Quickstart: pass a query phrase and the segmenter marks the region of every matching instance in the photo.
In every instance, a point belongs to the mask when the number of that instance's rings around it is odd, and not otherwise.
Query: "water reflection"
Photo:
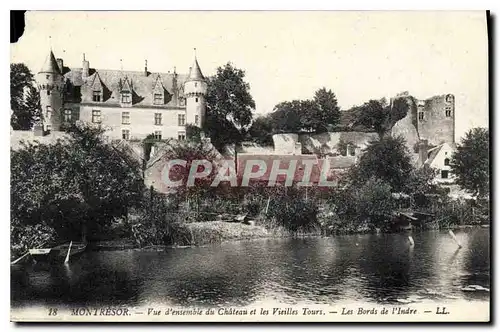
[[[62,264],[54,266],[39,264],[22,268],[15,266],[11,269],[11,297],[13,306],[54,303],[63,303],[75,305],[97,305],[120,304],[132,306],[156,303],[183,305],[246,305],[260,301],[271,300],[287,303],[305,302],[320,303],[332,303],[345,300],[385,303],[398,302],[404,303],[448,299],[489,300],[488,291],[464,291],[464,286],[477,285],[489,289],[490,283],[489,230],[474,229],[455,233],[463,246],[460,250],[446,232],[429,232],[412,234],[416,245],[410,247],[406,234],[388,234],[341,236],[330,238],[276,239],[230,243],[202,248],[170,249],[162,252],[124,251],[90,252],[66,265]]]

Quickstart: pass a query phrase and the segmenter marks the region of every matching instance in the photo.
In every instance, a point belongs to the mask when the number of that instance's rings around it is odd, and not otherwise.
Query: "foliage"
[[[355,199],[354,203],[356,211],[357,218],[361,221],[369,219],[371,223],[377,227],[382,227],[392,211],[393,207],[392,200],[392,189],[390,185],[381,179],[371,178],[357,190],[355,190],[353,197]]]
[[[219,167],[217,163],[219,156],[213,146],[204,142],[181,141],[170,146],[170,151],[166,152],[165,157],[169,160],[179,159],[185,161],[186,165],[175,165],[170,168],[170,173],[169,178],[173,181],[183,181],[177,188],[177,193],[179,196],[187,199],[197,195],[214,193],[216,189],[210,186],[218,172]],[[189,176],[192,164],[196,160],[206,160],[210,165],[211,170],[209,174],[201,178],[196,178],[192,186],[188,186]],[[205,165],[198,165],[197,172],[200,173],[205,171]]]
[[[10,64],[10,82],[11,104],[11,109],[13,113],[11,117],[11,125],[14,130],[27,130],[31,129],[36,118],[40,118],[40,104],[38,92],[34,85],[34,76],[25,64],[22,63]]]
[[[115,218],[126,215],[126,209],[139,203],[143,188],[140,165],[131,157],[122,153],[103,141],[103,129],[86,126],[74,126],[68,134],[68,138],[49,145],[34,143],[25,144],[20,150],[11,151],[11,212],[12,218],[20,221],[20,226],[24,227],[28,225],[45,224],[57,231],[57,238],[64,240],[88,233],[90,238]]]
[[[317,201],[311,200],[306,200],[302,195],[300,191],[293,187],[290,187],[280,191],[272,198],[267,217],[274,219],[278,225],[284,227],[288,230],[294,233],[301,232],[309,232],[319,227],[319,223],[317,219],[318,209]]]
[[[201,142],[202,135],[202,131],[203,132],[201,128],[195,125],[191,124],[187,124],[186,127],[186,138],[188,141],[197,142]]]
[[[322,132],[326,132],[330,129],[338,124],[340,120],[340,111],[335,94],[330,90],[328,90],[324,87],[315,92],[314,101],[316,107],[311,109],[314,113],[310,114],[311,118],[309,120],[309,127],[313,130],[318,133]]]
[[[216,76],[208,80],[207,101],[207,116],[204,125],[204,130],[211,139],[218,150],[228,144],[237,143],[242,141],[246,127],[251,124],[252,118],[252,110],[255,109],[255,103],[250,93],[250,85],[244,80],[245,76],[245,72],[235,67],[230,63],[218,68]]]
[[[406,97],[400,97],[393,100],[391,104],[388,104],[385,99],[377,100],[371,100],[356,108],[356,117],[354,125],[362,125],[377,132],[377,133],[381,139],[391,130],[395,123],[405,117],[410,109],[410,104]]]
[[[451,159],[450,164],[452,172],[456,177],[456,183],[463,189],[480,198],[489,196],[489,133],[488,129],[482,128],[473,128],[467,132],[465,136],[461,141]]]
[[[391,186],[392,190],[396,192],[403,192],[407,191],[407,182],[413,170],[411,159],[403,138],[401,137],[393,137],[389,136],[377,141],[370,142],[356,165],[352,167],[349,173],[349,181],[358,187],[366,182],[373,177],[384,181]]]
[[[28,249],[38,246],[52,244],[55,238],[55,230],[45,224],[27,225],[22,224],[19,219],[11,218],[10,229],[11,255],[14,257],[24,254]]]
[[[267,115],[261,116],[255,118],[248,132],[249,139],[261,145],[266,146],[272,146],[273,142],[272,136],[273,132],[273,127],[271,121],[271,116]]]
[[[156,193],[151,189],[143,194],[143,203],[141,208],[131,209],[128,220],[132,236],[137,245],[141,246],[166,244],[170,242],[170,237],[174,231],[173,229],[177,216],[175,213],[175,206],[167,201],[163,195]]]

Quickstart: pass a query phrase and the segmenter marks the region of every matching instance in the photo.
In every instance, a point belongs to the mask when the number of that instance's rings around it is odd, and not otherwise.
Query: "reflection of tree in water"
[[[43,304],[49,303],[75,305],[134,305],[138,287],[133,280],[134,269],[132,264],[113,264],[109,258],[102,259],[101,253],[91,253],[85,255],[66,266],[62,264],[54,264],[40,263],[27,268],[16,276],[17,283],[24,291],[13,290],[12,294],[19,302],[28,301],[30,305],[38,303]],[[114,252],[119,255],[119,252]]]
[[[362,252],[359,258],[359,265],[360,273],[363,277],[361,288],[365,296],[380,302],[386,302],[390,299],[405,298],[409,295],[413,285],[413,279],[421,277],[420,273],[423,272],[412,269],[414,254],[413,249],[410,248],[406,240],[406,236],[399,234],[386,234],[378,236],[368,236],[360,245],[362,248]],[[422,265],[421,269],[426,269]]]
[[[467,237],[468,243],[467,248],[469,249],[463,254],[465,254],[463,267],[464,273],[461,278],[461,284],[463,288],[469,285],[478,285],[490,289],[490,234],[489,230],[481,229],[476,230],[471,230],[469,236]],[[466,292],[467,298],[474,299],[482,299],[489,298],[490,292],[480,291],[475,292]]]
[[[166,301],[180,305],[214,305],[219,304],[246,305],[253,301],[260,282],[263,268],[258,256],[252,253],[249,243],[242,242],[240,243],[232,243],[226,246],[207,248],[195,248],[171,251],[168,255],[168,260],[164,256],[150,264],[152,280],[148,281],[145,285],[142,296],[147,302],[156,303]]]
[[[304,238],[304,239],[287,240],[280,243],[279,253],[275,258],[275,266],[280,269],[278,282],[281,285],[280,290],[287,296],[295,300],[299,299],[319,303],[330,303],[338,299],[344,291],[342,285],[344,280],[349,277],[352,270],[354,252],[342,249],[347,249],[345,246],[339,245],[337,239]]]

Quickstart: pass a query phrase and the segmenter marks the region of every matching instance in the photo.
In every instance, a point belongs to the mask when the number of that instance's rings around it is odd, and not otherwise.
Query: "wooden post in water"
[[[69,263],[70,252],[72,244],[72,241],[71,241],[69,246],[67,254],[64,262],[65,264]]]
[[[267,215],[270,202],[270,197],[269,195],[266,206],[265,213]]]
[[[414,243],[415,244],[413,239],[411,235],[409,237],[408,235],[409,244],[410,242],[410,247],[414,247]]]
[[[449,233],[449,234],[456,243],[458,245],[459,249],[462,248],[462,247],[455,235],[453,231],[450,228]]]

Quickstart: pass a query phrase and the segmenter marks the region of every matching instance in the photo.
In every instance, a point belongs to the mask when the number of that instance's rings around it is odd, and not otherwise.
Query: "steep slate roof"
[[[193,65],[191,68],[189,75],[187,80],[189,81],[200,80],[204,80],[204,77],[202,73],[196,58],[195,59]]]
[[[174,90],[178,89],[179,97],[183,96],[183,91],[182,86],[187,79],[187,75],[170,73],[149,73],[146,77],[143,71],[126,71],[98,69],[91,69],[91,75],[84,80],[82,77],[82,68],[71,68],[64,76],[74,86],[81,86],[82,95],[92,93],[86,90],[91,88],[97,74],[105,88],[111,92],[110,96],[98,104],[103,105],[116,105],[120,103],[120,79],[123,85],[126,77],[131,86],[133,91],[138,97],[133,106],[139,106],[144,105],[148,107],[154,107],[153,102],[153,92],[159,76],[163,86],[170,95],[174,95]],[[170,102],[162,106],[175,106],[171,100]],[[175,74],[176,76],[177,84],[175,84]]]
[[[52,50],[51,50],[46,59],[39,73],[56,73],[60,74],[60,70]]]

